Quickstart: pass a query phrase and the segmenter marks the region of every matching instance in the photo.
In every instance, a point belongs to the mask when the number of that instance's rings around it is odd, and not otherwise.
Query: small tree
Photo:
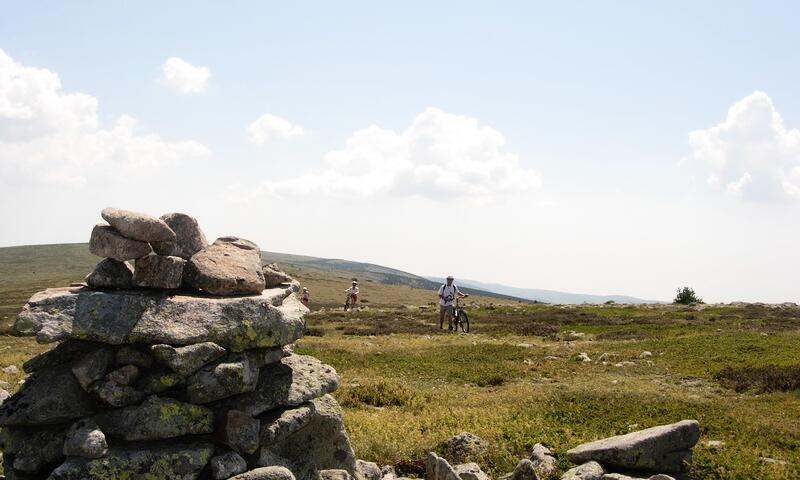
[[[698,297],[693,289],[689,287],[683,287],[682,289],[678,288],[676,296],[672,303],[679,304],[687,304],[704,303],[702,299]]]

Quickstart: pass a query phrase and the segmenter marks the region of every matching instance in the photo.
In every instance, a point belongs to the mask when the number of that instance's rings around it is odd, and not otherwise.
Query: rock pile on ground
[[[344,429],[340,406],[329,394],[338,387],[337,371],[312,357],[294,354],[291,345],[302,335],[306,310],[296,295],[299,286],[275,266],[262,267],[258,245],[237,237],[222,237],[209,246],[195,218],[175,212],[158,218],[122,210],[104,209],[101,216],[109,223],[95,226],[91,234],[90,251],[104,258],[87,278],[87,286],[48,289],[32,296],[13,326],[17,334],[31,336],[44,343],[59,342],[56,347],[25,362],[24,370],[31,374],[20,390],[0,407],[5,476],[8,480],[163,479],[303,480],[357,473],[356,459]]]

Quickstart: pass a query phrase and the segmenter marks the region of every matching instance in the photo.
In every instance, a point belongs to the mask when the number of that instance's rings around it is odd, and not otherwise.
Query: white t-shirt
[[[453,284],[449,286],[445,284],[440,287],[438,292],[440,296],[439,301],[440,306],[452,306],[457,293],[461,293],[457,286],[453,282]]]
[[[349,295],[354,295],[352,294],[358,295],[359,293],[359,288],[356,286],[354,286],[345,291]]]

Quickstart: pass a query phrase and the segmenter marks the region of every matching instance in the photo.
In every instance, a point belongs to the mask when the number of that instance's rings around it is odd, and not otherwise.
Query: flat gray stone
[[[216,240],[213,244],[194,254],[188,262],[184,272],[185,284],[189,287],[202,290],[210,294],[224,296],[246,294],[257,294],[266,288],[261,263],[260,250],[255,243],[236,237],[223,237]]]
[[[240,455],[235,452],[226,452],[212,458],[210,464],[212,476],[215,480],[224,480],[241,473],[245,472],[247,469],[246,461]]]
[[[188,435],[209,434],[213,432],[213,412],[205,407],[194,405],[165,397],[151,396],[139,405],[102,412],[92,418],[106,435],[128,441],[165,439]]]
[[[36,336],[38,342],[45,343],[69,338],[98,341],[114,345],[129,343],[187,345],[210,341],[230,350],[239,351],[255,348],[288,345],[301,337],[304,325],[303,318],[308,309],[294,296],[291,285],[283,288],[265,290],[258,295],[224,298],[183,294],[169,295],[163,292],[151,291],[95,291],[84,288],[64,288],[50,289],[34,294],[18,316],[13,329],[17,335]]]
[[[266,413],[259,417],[261,422],[260,442],[262,446],[268,446],[274,443],[279,442],[308,425],[316,412],[313,403],[309,402],[298,407],[284,410],[274,410]]]
[[[26,426],[47,425],[67,423],[90,415],[95,412],[96,405],[90,396],[80,385],[73,375],[69,363],[42,370],[30,376],[17,393],[3,403],[0,407],[0,426]]]
[[[135,286],[143,288],[168,289],[176,289],[181,286],[183,277],[183,272],[186,260],[176,256],[162,256],[153,254],[136,259],[135,264],[135,268],[132,282]]]
[[[82,419],[71,426],[66,435],[66,439],[63,448],[63,454],[66,456],[74,456],[88,458],[99,458],[105,455],[108,450],[107,442],[104,434],[99,428],[96,423],[89,419]]]
[[[685,420],[674,424],[664,425],[584,444],[568,451],[567,456],[572,462],[577,464],[594,460],[608,467],[617,467],[623,469],[649,471],[659,473],[680,473],[691,460],[691,448],[698,442],[700,435],[699,423],[694,420]]]
[[[85,280],[89,287],[99,289],[130,289],[133,285],[133,270],[130,265],[126,262],[119,261],[112,258],[106,258],[97,264],[94,270],[87,276]]]
[[[230,478],[229,480],[295,480],[295,478],[291,471],[284,467],[278,466],[269,466],[255,469]]]
[[[187,260],[208,245],[206,238],[199,225],[196,219],[188,215],[181,213],[169,213],[159,217],[176,233],[176,240],[170,241],[152,242],[153,249],[160,255],[167,256],[177,256]]]
[[[150,245],[146,242],[131,239],[125,237],[109,225],[99,224],[92,229],[89,247],[91,253],[100,257],[111,258],[121,262],[138,258],[148,255],[151,251]]]
[[[463,464],[455,465],[453,468],[454,470],[461,480],[492,480],[480,467],[477,463],[465,463]]]
[[[106,456],[99,459],[88,459],[77,457],[68,457],[66,461],[53,471],[48,480],[100,480],[123,479],[167,479],[186,480],[198,478],[199,473],[209,461],[214,452],[214,444],[203,440],[185,440],[180,442],[172,441],[126,447],[111,447]]]
[[[125,210],[108,207],[102,210],[101,217],[126,238],[147,242],[170,241],[176,239],[176,234],[164,221],[146,214]]]
[[[570,469],[561,476],[561,480],[601,480],[605,472],[603,467],[597,462],[591,461]]]
[[[257,360],[257,355],[249,355],[249,351],[240,354],[236,354],[222,361],[202,368],[187,379],[187,396],[190,402],[198,404],[208,403],[235,395],[255,390],[258,380],[260,364]]]
[[[165,344],[158,344],[150,346],[150,351],[159,363],[168,367],[175,372],[184,376],[188,376],[194,373],[206,364],[215,360],[225,354],[226,350],[215,343],[211,342],[203,342],[197,344],[180,347],[175,347]]]
[[[338,389],[338,375],[333,367],[324,364],[314,357],[299,355],[291,355],[273,364],[265,366],[261,369],[257,386],[253,392],[246,393],[220,401],[216,404],[216,408],[223,409],[240,410],[254,417],[273,409],[281,407],[294,407]]]

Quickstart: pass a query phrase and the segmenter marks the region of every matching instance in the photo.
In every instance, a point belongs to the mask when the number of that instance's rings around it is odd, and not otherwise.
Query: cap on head
[[[454,278],[452,275],[448,275],[447,278],[447,280],[453,280]]]
[[[357,285],[358,282],[354,280],[352,282],[353,285]]]
[[[303,287],[303,291],[308,291],[308,288],[307,287]]]

